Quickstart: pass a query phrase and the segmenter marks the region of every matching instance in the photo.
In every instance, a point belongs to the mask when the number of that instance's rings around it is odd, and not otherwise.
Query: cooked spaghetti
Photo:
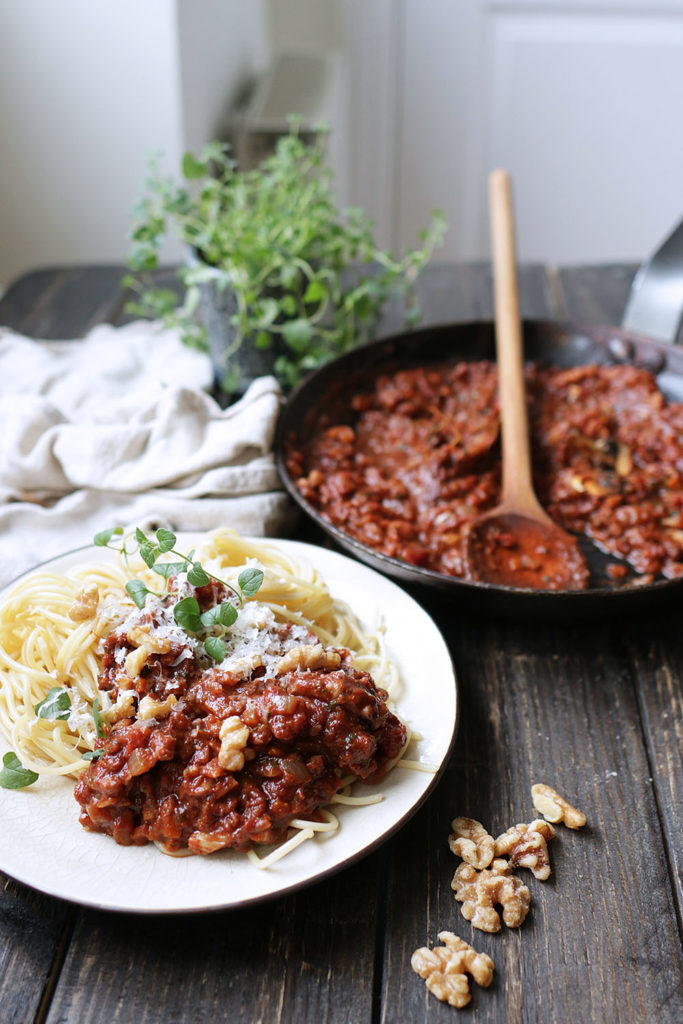
[[[271,544],[249,541],[226,529],[209,535],[195,555],[212,578],[204,585],[193,586],[184,571],[170,570],[164,592],[134,603],[123,588],[131,573],[116,565],[93,566],[66,576],[38,573],[17,584],[0,609],[0,726],[25,766],[37,772],[80,775],[76,791],[85,828],[110,834],[121,844],[155,842],[168,853],[209,852],[224,848],[251,850],[254,845],[282,844],[260,863],[262,867],[314,833],[338,827],[329,803],[365,801],[347,792],[353,780],[379,781],[406,749],[407,730],[385,703],[397,680],[380,632],[366,633],[348,608],[333,600],[318,572],[304,560],[290,558]],[[235,620],[224,634],[220,660],[209,657],[201,636],[181,629],[174,617],[173,606],[190,597],[205,617],[233,600],[244,565],[258,566],[265,575],[257,597],[236,602]],[[134,575],[151,590],[161,582],[141,561]],[[51,701],[57,712],[41,718],[41,708]]]

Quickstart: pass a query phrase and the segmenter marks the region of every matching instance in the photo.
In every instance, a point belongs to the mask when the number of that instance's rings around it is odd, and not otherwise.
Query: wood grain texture
[[[497,621],[469,615],[440,598],[417,594],[446,634],[460,683],[461,726],[453,757],[431,800],[397,837],[359,865],[300,893],[247,911],[154,919],[78,910],[7,880],[0,894],[0,1019],[15,1024],[70,1024],[237,1021],[246,1024],[299,1021],[362,1024],[436,1024],[457,1019],[456,1011],[436,1001],[410,967],[410,955],[418,946],[435,944],[439,930],[450,929],[493,957],[497,970],[490,990],[473,988],[473,1000],[461,1019],[490,1022],[673,1024],[683,1018],[681,951],[681,843],[683,638],[676,609],[626,620],[567,627]],[[478,816],[495,834],[535,816],[529,787],[538,780],[552,784],[587,814],[588,827],[576,833],[561,827],[549,847],[553,873],[546,884],[521,871],[533,895],[530,916],[521,928],[487,936],[464,921],[449,884],[458,861],[447,848],[450,821],[457,813]],[[122,321],[126,297],[120,286],[120,267],[41,271],[20,280],[0,302],[0,322],[38,337],[78,336],[99,320]],[[569,317],[589,323],[619,323],[634,268],[613,267],[560,270],[524,266],[520,273],[521,312],[528,317]],[[419,282],[418,297],[428,323],[492,317],[491,269],[483,264],[464,267],[433,265]],[[401,313],[394,307],[383,321],[382,334],[401,329]]]
[[[74,909],[62,901],[43,896],[0,874],[0,1018],[4,1024],[28,1024],[36,1020],[44,1000],[49,1003],[53,983],[58,976],[75,913]]]
[[[347,871],[302,893],[238,912],[163,918],[126,916],[89,912],[81,913],[46,1024],[71,1021],[87,1024],[102,1021],[143,1024],[161,1021],[200,1024],[225,1020],[246,1023],[283,1024],[293,1021],[370,1021],[375,939],[374,922],[368,920],[367,894],[379,885],[377,856],[364,863],[361,886],[355,872]]]

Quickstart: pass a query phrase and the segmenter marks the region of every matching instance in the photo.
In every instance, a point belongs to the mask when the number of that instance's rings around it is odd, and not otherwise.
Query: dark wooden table
[[[46,897],[6,878],[0,898],[0,1021],[57,1024],[184,1022],[325,1022],[329,1024],[407,1024],[472,1019],[484,1022],[680,1022],[683,1018],[681,938],[681,852],[683,611],[680,605],[628,620],[588,622],[570,626],[514,623],[470,616],[438,597],[424,600],[448,640],[460,682],[461,720],[457,744],[445,773],[427,804],[396,837],[355,867],[300,893],[243,911],[158,918],[98,912]],[[523,927],[493,935],[473,930],[461,915],[449,885],[457,862],[446,846],[450,820],[456,814],[475,816],[497,833],[534,815],[528,790],[535,781],[552,782],[585,812],[589,826],[576,834],[560,826],[550,850],[554,873],[546,884],[523,872],[532,894],[532,909]],[[37,271],[12,285],[0,303],[0,322],[38,338],[77,336],[101,320],[122,323],[125,297],[119,285],[120,267]],[[618,324],[635,268],[608,266],[562,270],[528,266],[521,274],[523,314]],[[460,1012],[436,1001],[410,967],[411,952],[450,929],[493,957],[497,973],[490,990],[476,989],[471,1006]],[[492,316],[490,270],[480,266],[432,267],[421,283],[421,302],[427,322]]]

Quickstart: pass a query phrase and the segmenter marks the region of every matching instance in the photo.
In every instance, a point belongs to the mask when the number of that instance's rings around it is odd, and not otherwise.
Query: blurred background
[[[411,246],[434,206],[444,210],[450,227],[439,259],[488,259],[486,174],[496,164],[507,167],[515,180],[520,258],[562,264],[642,260],[683,215],[683,0],[207,0],[0,0],[0,288],[27,270],[57,264],[124,261],[126,253],[129,209],[141,190],[148,154],[163,151],[163,165],[175,173],[185,149],[197,149],[211,138],[232,138],[242,161],[257,160],[284,127],[288,111],[302,113],[307,124],[323,117],[331,127],[329,154],[342,204],[362,205],[375,221],[379,242],[396,250]],[[167,260],[181,256],[170,246]]]

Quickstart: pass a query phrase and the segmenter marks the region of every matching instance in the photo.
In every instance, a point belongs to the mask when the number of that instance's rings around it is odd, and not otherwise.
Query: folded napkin
[[[94,532],[115,525],[200,531],[227,525],[252,535],[273,535],[287,530],[292,512],[278,478],[271,449],[281,394],[274,377],[257,378],[239,401],[224,411],[204,390],[212,384],[212,370],[207,356],[183,346],[176,332],[142,321],[120,328],[99,325],[82,340],[67,342],[37,342],[0,328],[0,585],[43,560],[91,542]]]

